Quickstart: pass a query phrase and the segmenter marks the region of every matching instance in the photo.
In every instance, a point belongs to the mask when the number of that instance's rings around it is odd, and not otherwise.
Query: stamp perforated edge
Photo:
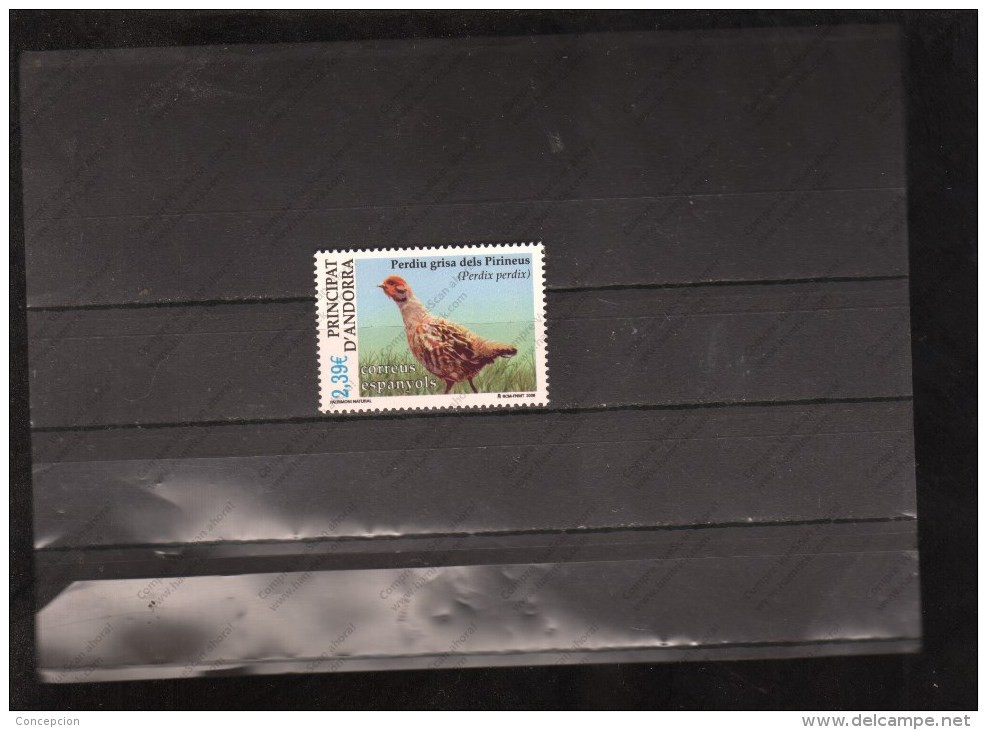
[[[540,241],[506,243],[486,243],[371,249],[326,249],[317,251],[314,256],[317,352],[319,373],[319,411],[325,415],[348,413],[405,412],[459,410],[481,410],[541,407],[548,405],[550,380],[547,352],[547,328],[545,312],[545,267],[544,244]],[[532,294],[535,306],[534,330],[535,334],[535,366],[537,389],[534,398],[526,401],[498,400],[495,393],[481,393],[439,394],[419,396],[379,396],[370,398],[371,403],[330,404],[325,363],[328,346],[325,325],[327,314],[320,273],[320,264],[328,255],[369,255],[436,256],[468,254],[479,251],[485,253],[511,252],[518,250],[530,251],[533,257],[532,268],[537,273],[532,282]],[[433,404],[403,405],[396,400],[405,398],[427,399],[440,401]]]

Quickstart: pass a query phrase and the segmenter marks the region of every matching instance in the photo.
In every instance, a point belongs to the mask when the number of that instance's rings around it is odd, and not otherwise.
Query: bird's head
[[[405,302],[411,294],[411,290],[406,281],[402,278],[398,276],[388,276],[382,283],[378,285],[388,297],[397,302]]]

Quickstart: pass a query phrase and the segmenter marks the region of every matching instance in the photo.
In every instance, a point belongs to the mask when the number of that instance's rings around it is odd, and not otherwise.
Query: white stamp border
[[[466,244],[377,249],[328,249],[315,252],[314,261],[319,380],[319,410],[324,415],[351,413],[372,413],[390,411],[427,411],[444,410],[542,407],[549,404],[549,371],[547,357],[547,333],[545,313],[545,291],[544,246],[542,241],[492,244]],[[360,402],[342,403],[329,398],[328,368],[329,346],[327,330],[327,315],[324,278],[322,272],[326,258],[351,255],[366,258],[392,258],[396,256],[455,256],[476,253],[486,255],[516,253],[522,251],[531,254],[533,275],[532,292],[534,303],[534,352],[537,389],[532,399],[499,398],[497,393],[460,393],[398,396],[357,397]]]

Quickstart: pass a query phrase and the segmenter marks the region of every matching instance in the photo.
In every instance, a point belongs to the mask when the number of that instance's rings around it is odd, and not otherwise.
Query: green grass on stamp
[[[414,365],[417,374],[389,374],[361,375],[361,382],[374,381],[381,382],[414,381],[426,377],[438,381],[435,388],[406,388],[377,392],[365,392],[361,395],[377,397],[412,395],[442,394],[445,389],[444,383],[427,372],[409,352],[402,328],[392,332],[360,330],[360,368],[384,365]],[[473,381],[480,393],[512,392],[531,392],[537,390],[535,370],[533,333],[523,328],[508,332],[502,323],[493,331],[483,331],[483,335],[518,347],[518,354],[508,359],[499,358],[484,368]],[[453,386],[452,393],[467,393],[472,392],[467,381]],[[477,329],[490,330],[489,325]]]

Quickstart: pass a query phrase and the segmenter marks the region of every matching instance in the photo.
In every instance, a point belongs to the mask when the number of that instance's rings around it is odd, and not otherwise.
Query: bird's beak
[[[377,287],[380,288],[384,289],[385,287],[386,286],[382,283],[383,284],[378,284]]]

